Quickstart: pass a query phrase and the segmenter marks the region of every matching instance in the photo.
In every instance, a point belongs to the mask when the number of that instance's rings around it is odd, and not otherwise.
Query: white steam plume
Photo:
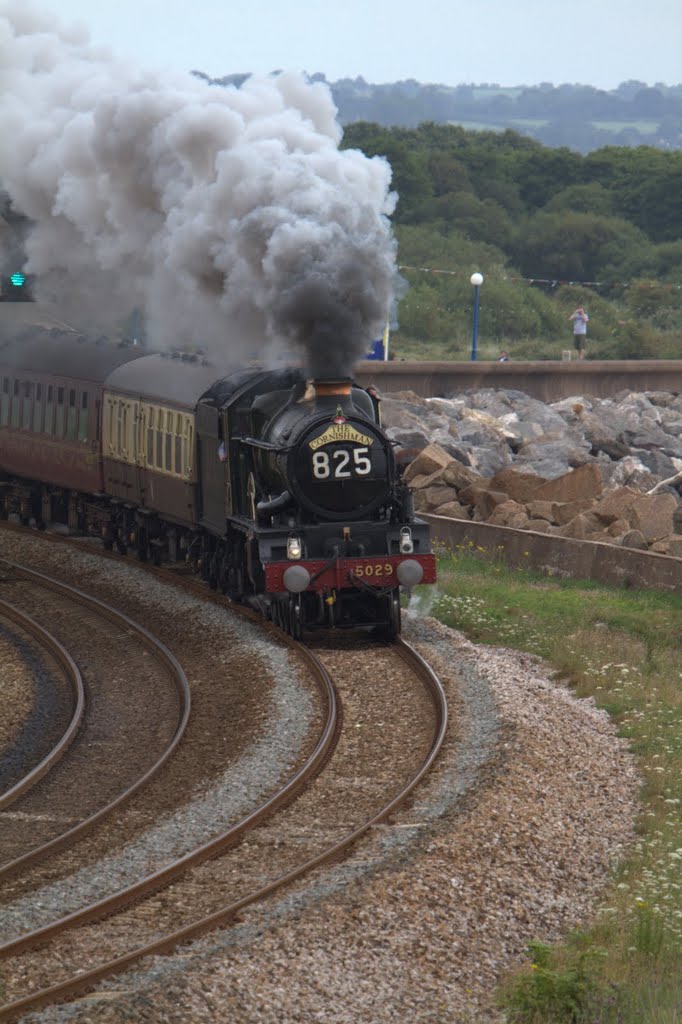
[[[236,360],[289,348],[299,349],[312,373],[346,373],[384,325],[396,280],[395,245],[387,218],[395,205],[386,161],[338,149],[341,133],[328,87],[291,74],[248,80],[240,89],[212,86],[195,78],[143,71],[117,60],[76,31],[66,31],[50,14],[0,0],[0,180],[16,208],[33,222],[26,241],[27,270],[37,278],[37,298],[68,303],[82,312],[107,310],[122,317],[137,305],[145,310],[151,344],[168,347],[195,343]]]

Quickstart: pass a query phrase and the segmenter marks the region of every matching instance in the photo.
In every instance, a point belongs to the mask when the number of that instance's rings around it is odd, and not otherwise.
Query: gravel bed
[[[552,681],[538,658],[502,649],[477,647],[431,620],[409,622],[405,634],[438,670],[448,693],[453,722],[442,755],[412,804],[358,845],[354,855],[262,906],[244,912],[235,927],[199,941],[181,956],[155,959],[144,969],[105,986],[99,996],[32,1016],[40,1022],[74,1020],[97,1024],[130,1021],[196,1022],[232,1019],[244,1024],[319,1021],[347,1024],[412,1020],[423,1023],[497,1021],[490,994],[502,971],[520,960],[529,939],[555,940],[594,913],[615,864],[633,840],[639,782],[632,759],[607,715]]]
[[[61,671],[47,654],[39,648],[34,639],[12,624],[0,623],[0,740],[0,793],[5,792],[31,770],[59,740],[67,726],[70,716],[65,696],[65,682]]]

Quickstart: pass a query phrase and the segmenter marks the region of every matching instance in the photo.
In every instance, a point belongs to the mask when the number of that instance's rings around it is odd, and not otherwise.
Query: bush
[[[578,1024],[596,1019],[591,1012],[598,1005],[613,1002],[609,992],[596,980],[595,963],[606,955],[604,951],[582,942],[567,963],[557,964],[550,947],[540,942],[532,942],[528,948],[532,961],[530,968],[519,975],[502,994],[499,1004],[508,1012],[508,1020],[514,1024],[538,1024],[550,1021],[554,1024]]]

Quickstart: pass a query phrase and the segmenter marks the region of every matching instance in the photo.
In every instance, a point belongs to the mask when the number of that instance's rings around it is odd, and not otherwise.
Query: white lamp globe
[[[480,272],[476,272],[471,275],[470,282],[473,286],[478,287],[483,283],[483,276]]]

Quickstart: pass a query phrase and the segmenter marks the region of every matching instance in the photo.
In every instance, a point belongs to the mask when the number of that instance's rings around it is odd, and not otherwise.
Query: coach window
[[[158,409],[156,411],[156,455],[155,462],[156,468],[161,469],[163,468],[163,414],[162,410]]]
[[[185,458],[185,471],[188,478],[191,478],[193,468],[192,463],[193,426],[191,418],[187,417],[185,424],[184,452]]]
[[[33,402],[33,397],[34,385],[30,382],[24,382],[23,389],[22,422],[21,420],[22,429],[30,430],[32,422]]]
[[[172,442],[173,416],[172,412],[165,412],[165,419],[164,451],[165,457],[164,466],[167,471],[172,471]]]
[[[5,377],[2,381],[2,389],[0,393],[0,425],[7,426],[10,418],[10,383],[9,378]]]
[[[69,440],[75,440],[77,435],[77,421],[78,411],[76,401],[76,393],[75,389],[69,389],[68,394],[67,420],[66,427],[66,438]]]
[[[13,383],[12,403],[11,412],[11,425],[18,428],[20,421],[21,395],[20,382],[15,379]]]
[[[176,414],[175,422],[174,443],[174,469],[176,474],[181,475],[183,471],[182,460],[182,438],[183,418],[181,414]]]
[[[154,442],[154,432],[153,428],[154,424],[154,411],[150,409],[145,409],[145,416],[147,424],[147,434],[146,457],[147,465],[151,467],[153,464]]]
[[[33,411],[33,431],[37,433],[42,432],[43,422],[43,386],[40,382],[35,385],[35,399]]]
[[[89,427],[88,418],[88,409],[89,397],[87,392],[83,392],[81,396],[78,427],[78,440],[82,442],[86,442],[88,438],[88,431]]]
[[[115,445],[115,454],[120,457],[122,455],[124,447],[124,411],[122,402],[117,401],[116,406],[116,413],[115,420],[116,424]]]
[[[114,427],[116,412],[116,403],[113,398],[108,398],[106,402],[106,428],[104,434],[108,443],[110,455],[116,455],[116,450],[115,439],[116,435]]]
[[[44,432],[49,435],[54,433],[54,385],[48,385],[46,395],[45,413]]]
[[[129,445],[128,441],[129,417],[129,407],[127,402],[121,402],[121,456],[126,460],[128,459]]]
[[[58,387],[56,397],[55,435],[59,438],[62,438],[64,434],[65,418],[65,391],[64,387]]]

